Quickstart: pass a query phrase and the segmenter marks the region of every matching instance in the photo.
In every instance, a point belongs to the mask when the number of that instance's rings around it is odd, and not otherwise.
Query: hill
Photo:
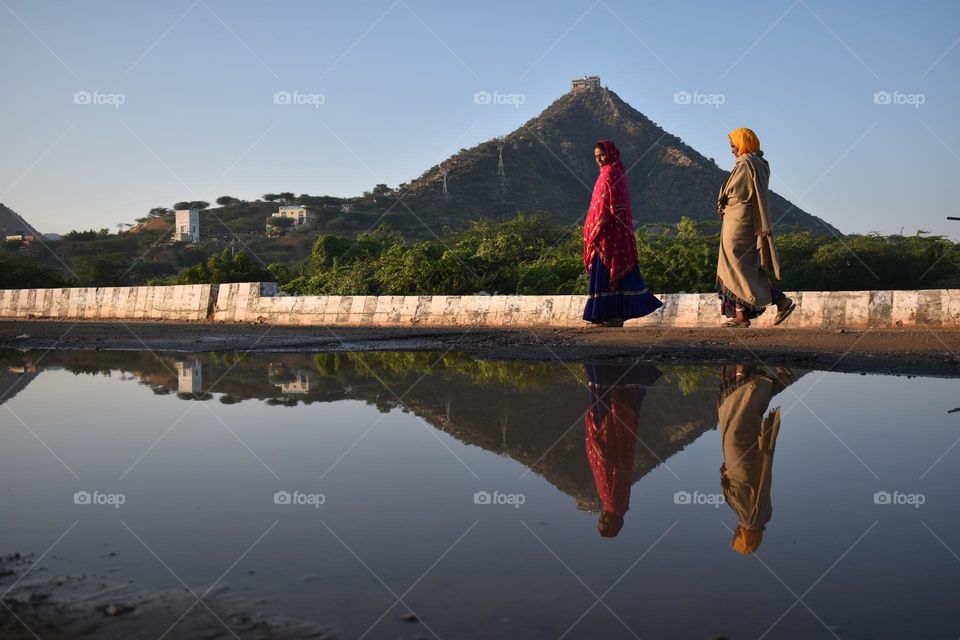
[[[38,237],[43,236],[34,228],[20,215],[0,202],[0,231],[5,235],[23,234]]]
[[[466,220],[486,216],[505,217],[521,212],[547,211],[557,222],[574,223],[583,217],[597,173],[592,153],[596,140],[613,139],[621,151],[628,174],[635,224],[678,222],[682,215],[696,220],[715,220],[716,195],[728,173],[677,137],[664,130],[609,89],[599,86],[572,90],[513,132],[463,151],[431,168],[411,183],[410,194],[404,199],[427,224],[435,217],[442,224],[454,227]],[[780,230],[802,228],[818,234],[837,232],[832,226],[773,193],[772,208]],[[504,176],[498,176],[498,159],[502,149]],[[447,196],[442,194],[446,172]]]

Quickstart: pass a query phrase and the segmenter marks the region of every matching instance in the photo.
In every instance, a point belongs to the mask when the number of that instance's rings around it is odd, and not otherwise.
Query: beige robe
[[[738,157],[734,168],[721,189],[718,198],[718,209],[723,215],[717,277],[722,291],[735,298],[739,306],[760,310],[772,303],[768,273],[780,279],[780,265],[771,230],[769,194],[769,165],[762,158],[762,152],[744,154]]]
[[[721,471],[721,485],[727,504],[736,514],[740,525],[746,528],[763,530],[772,516],[771,491],[773,457],[780,424],[780,407],[763,416],[774,394],[774,381],[763,375],[749,375],[744,382],[729,389],[721,400],[718,410],[722,441],[724,461]]]

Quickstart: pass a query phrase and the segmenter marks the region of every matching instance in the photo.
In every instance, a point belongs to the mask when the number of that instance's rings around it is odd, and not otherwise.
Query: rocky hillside
[[[561,222],[576,222],[584,215],[598,170],[593,159],[593,146],[598,139],[613,139],[619,147],[628,170],[635,223],[677,223],[682,215],[698,220],[714,219],[717,192],[728,172],[661,128],[606,87],[571,91],[558,99],[539,115],[508,135],[462,151],[427,171],[411,183],[411,192],[404,200],[428,225],[432,219],[451,226],[481,216],[508,216],[520,212],[546,211]],[[772,205],[780,229],[803,227],[819,234],[837,230],[774,193]],[[498,176],[498,155],[502,148],[504,176]],[[443,195],[444,172],[447,180],[447,196]]]

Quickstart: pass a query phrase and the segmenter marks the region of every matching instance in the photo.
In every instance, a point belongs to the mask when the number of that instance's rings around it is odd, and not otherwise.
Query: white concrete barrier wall
[[[187,285],[148,287],[0,290],[0,318],[41,319],[206,321],[225,322],[257,322],[281,325],[381,326],[573,327],[585,326],[581,318],[586,296],[280,296],[275,283],[237,283],[218,285]],[[910,291],[789,292],[799,306],[782,328],[838,329],[893,328],[925,327],[960,328],[960,290],[940,290]],[[627,322],[627,326],[715,327],[720,321],[718,297],[711,294],[660,294],[665,307],[647,317]],[[771,326],[776,313],[771,309],[753,322],[760,327]]]
[[[171,286],[107,287],[0,290],[0,318],[109,320],[113,319],[138,320],[202,321],[207,319],[211,313],[219,285],[175,285]]]

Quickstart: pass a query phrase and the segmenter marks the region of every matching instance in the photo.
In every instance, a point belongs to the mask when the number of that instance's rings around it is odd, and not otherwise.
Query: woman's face
[[[730,140],[730,148],[731,152],[734,156],[738,156],[741,154],[739,154],[736,146],[732,140]]]
[[[605,151],[603,147],[597,146],[599,147],[595,147],[595,159],[598,166],[602,166],[607,163],[607,157]]]

